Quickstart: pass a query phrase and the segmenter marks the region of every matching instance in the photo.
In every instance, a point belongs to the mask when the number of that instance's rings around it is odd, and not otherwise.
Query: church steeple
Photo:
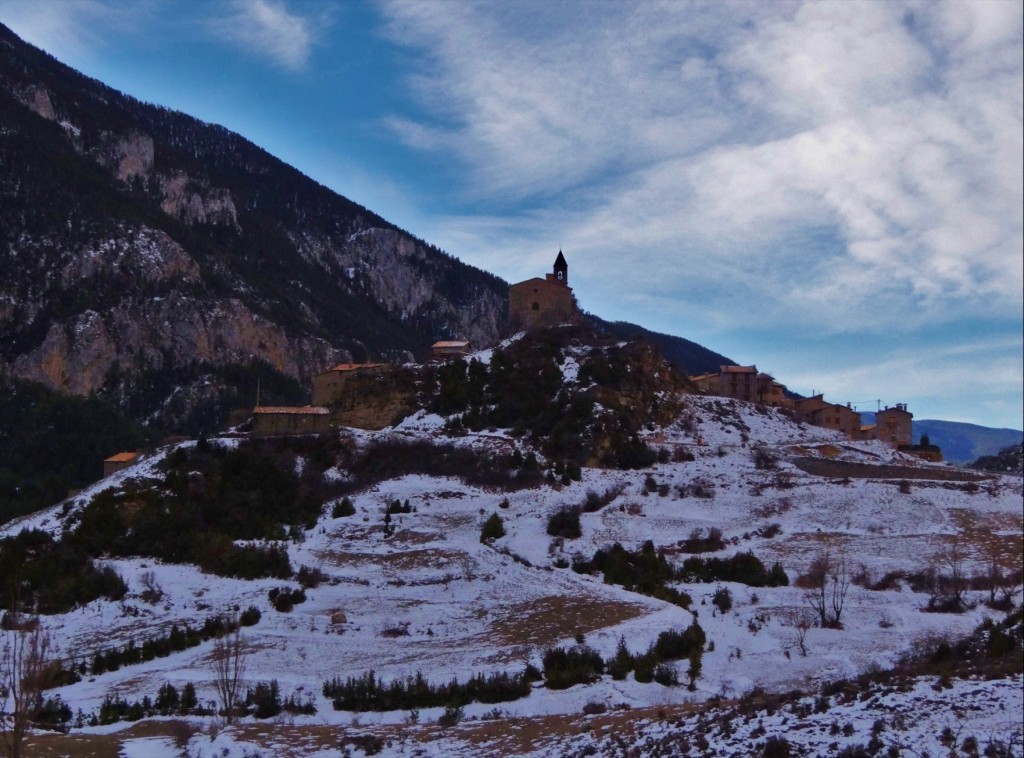
[[[556,282],[568,286],[568,265],[560,248],[557,258],[554,263],[553,270],[553,280]]]

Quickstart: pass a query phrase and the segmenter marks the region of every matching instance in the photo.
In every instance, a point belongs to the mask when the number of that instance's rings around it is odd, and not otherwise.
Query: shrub
[[[547,526],[547,533],[552,536],[568,539],[575,539],[581,537],[580,513],[582,509],[578,506],[564,506],[550,515]]]
[[[602,495],[593,490],[588,490],[584,502],[581,506],[582,512],[591,513],[599,511],[612,502],[622,493],[623,489],[622,485],[616,485],[606,490]]]
[[[712,526],[705,537],[704,530],[698,527],[692,530],[688,538],[680,543],[682,550],[687,553],[697,553],[710,552],[722,550],[725,546],[721,529]]]
[[[327,575],[323,571],[318,568],[313,568],[303,565],[300,568],[296,576],[297,581],[305,588],[314,588],[327,579]]]
[[[281,713],[282,707],[278,682],[274,680],[257,683],[254,688],[248,688],[244,701],[247,708],[252,708],[254,717],[260,719],[271,718]]]
[[[730,590],[726,587],[718,587],[715,592],[712,599],[712,603],[718,608],[719,612],[724,614],[732,608],[732,598]]]
[[[461,706],[450,705],[445,708],[443,713],[438,719],[438,725],[444,728],[450,728],[460,723],[464,716],[464,710]]]
[[[300,588],[296,589],[292,589],[287,587],[272,588],[268,593],[268,597],[275,610],[284,613],[290,612],[295,605],[305,602],[306,598],[304,590]]]
[[[246,610],[241,613],[239,617],[239,624],[242,626],[252,626],[258,623],[261,618],[261,612],[254,606],[249,606]]]
[[[484,523],[481,531],[480,540],[481,543],[489,543],[497,539],[504,537],[506,533],[500,516],[494,512]]]
[[[355,514],[355,508],[350,499],[347,496],[342,498],[342,500],[334,505],[332,511],[332,518],[338,518],[351,516]]]
[[[633,667],[634,663],[634,659],[627,647],[623,637],[620,638],[615,655],[607,662],[606,667],[607,671],[611,676],[613,680],[623,680]]]
[[[679,680],[678,675],[674,667],[665,663],[659,663],[654,669],[652,673],[652,677],[654,681],[666,687],[679,685]]]
[[[761,758],[789,758],[792,754],[792,749],[788,740],[784,737],[774,735],[767,738],[761,750]]]

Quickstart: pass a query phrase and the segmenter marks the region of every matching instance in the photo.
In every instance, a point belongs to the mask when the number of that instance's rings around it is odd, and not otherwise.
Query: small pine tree
[[[353,504],[348,497],[344,497],[340,502],[335,505],[332,511],[332,517],[337,518],[350,516],[355,514],[355,509]]]
[[[480,539],[481,543],[487,543],[505,536],[506,533],[500,516],[494,512],[484,523],[481,532]]]
[[[702,647],[696,647],[690,652],[689,659],[689,667],[687,673],[689,679],[688,688],[691,692],[696,690],[696,680],[700,677],[702,668]]]

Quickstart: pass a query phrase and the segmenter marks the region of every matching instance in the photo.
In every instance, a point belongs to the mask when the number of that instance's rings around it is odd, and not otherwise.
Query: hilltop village
[[[312,405],[301,406],[255,405],[251,411],[251,432],[257,436],[322,433],[337,425],[379,430],[410,409],[414,383],[407,367],[381,362],[340,363],[312,376]],[[689,376],[693,391],[703,395],[730,398],[783,410],[798,422],[842,432],[851,440],[881,440],[898,450],[909,452],[931,461],[941,461],[941,451],[933,445],[913,445],[912,415],[904,403],[878,410],[875,425],[862,425],[860,414],[849,406],[827,402],[821,393],[805,399],[792,394],[771,375],[757,370],[756,366],[721,365],[718,371]],[[580,312],[569,281],[568,264],[560,249],[549,274],[510,285],[508,295],[509,334],[580,323]],[[428,362],[435,365],[468,357],[478,349],[467,340],[442,340],[432,344]],[[137,454],[123,451],[104,460],[104,476],[133,464]]]

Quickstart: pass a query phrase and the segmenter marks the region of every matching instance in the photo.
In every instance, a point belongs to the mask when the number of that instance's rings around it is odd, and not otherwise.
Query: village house
[[[563,252],[559,250],[551,273],[546,275],[544,279],[536,277],[509,286],[509,319],[512,329],[529,329],[546,326],[553,326],[565,323],[574,323],[579,319],[576,303],[572,290],[568,285],[568,268]]]
[[[449,360],[466,357],[473,353],[473,348],[469,340],[465,340],[436,341],[431,347],[430,354],[430,360],[433,362],[443,362]]]
[[[136,452],[123,451],[115,454],[103,460],[103,476],[105,477],[129,467],[139,459],[140,453]]]
[[[775,380],[771,375],[758,371],[755,365],[747,366],[722,365],[718,372],[712,372],[690,377],[702,393],[712,395],[759,403],[775,407],[785,407],[789,405],[785,395],[785,386]]]
[[[901,446],[911,446],[913,439],[913,414],[908,411],[906,404],[897,404],[893,407],[888,407],[876,413],[876,429],[873,438],[887,443],[897,449]]]
[[[255,435],[263,435],[318,434],[329,430],[330,415],[328,408],[316,406],[293,407],[285,406],[256,406],[252,412],[252,430]]]
[[[341,363],[313,376],[313,406],[330,406],[340,402],[345,396],[346,387],[352,378],[358,375],[379,375],[389,370],[390,365],[382,363]]]
[[[845,405],[836,404],[825,401],[822,394],[817,394],[809,398],[801,399],[794,402],[793,409],[800,421],[816,426],[843,432],[848,438],[855,440],[860,438],[861,430],[861,415],[852,409],[849,404]]]

